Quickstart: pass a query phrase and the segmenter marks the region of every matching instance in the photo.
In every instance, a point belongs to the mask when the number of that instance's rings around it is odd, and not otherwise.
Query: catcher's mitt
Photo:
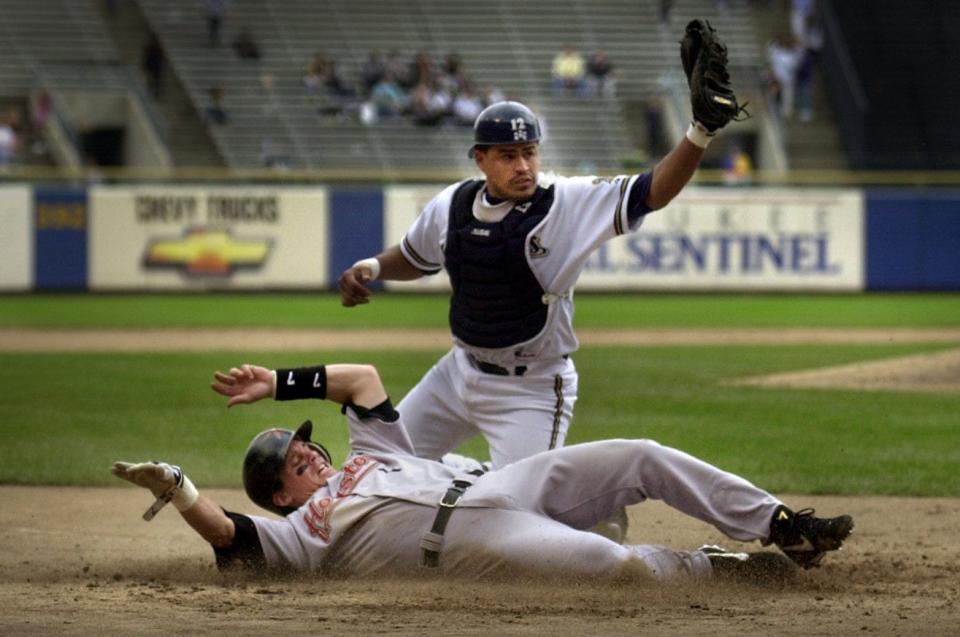
[[[728,60],[726,47],[708,21],[695,19],[689,22],[681,42],[681,59],[690,90],[693,118],[711,133],[724,126],[732,120],[737,121],[741,112],[749,116],[743,106],[739,105],[730,84],[730,80],[727,68]]]

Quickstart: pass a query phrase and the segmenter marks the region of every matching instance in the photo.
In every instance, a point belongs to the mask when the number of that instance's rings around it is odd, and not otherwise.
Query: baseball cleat
[[[786,583],[794,579],[797,572],[797,566],[785,556],[777,553],[769,552],[746,553],[742,552],[732,552],[715,545],[706,545],[697,550],[706,554],[712,566],[714,577],[725,580],[732,580],[745,583],[760,584]]]
[[[767,544],[774,543],[791,559],[803,568],[807,569],[819,566],[822,559],[826,552],[840,549],[843,542],[850,534],[854,527],[853,518],[847,514],[832,518],[819,518],[814,516],[814,509],[810,508],[794,512],[782,504],[775,510],[770,527],[770,536]]]

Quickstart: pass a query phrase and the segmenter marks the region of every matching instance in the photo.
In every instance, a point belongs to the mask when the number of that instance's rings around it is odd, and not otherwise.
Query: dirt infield
[[[183,351],[326,350],[330,349],[427,350],[448,348],[452,342],[447,330],[400,329],[392,330],[218,329],[144,329],[82,330],[0,329],[0,351],[23,352],[61,351],[66,352]],[[578,337],[583,346],[622,345],[647,346],[689,345],[804,344],[960,343],[960,329],[868,328],[857,329],[837,328],[713,328],[709,329],[642,329],[578,330]]]
[[[797,496],[784,498],[795,506],[815,506],[822,514],[852,513],[858,526],[842,552],[829,556],[823,568],[803,573],[796,583],[776,588],[703,582],[618,586],[570,581],[548,583],[437,581],[427,579],[324,581],[317,576],[276,580],[221,575],[213,566],[212,551],[168,508],[149,524],[139,518],[151,499],[143,490],[122,486],[113,489],[0,486],[0,635],[345,634],[359,631],[403,635],[623,635],[769,635],[956,635],[960,630],[960,499]],[[364,348],[443,348],[450,342],[444,332],[379,333],[271,331],[56,331],[0,330],[0,351],[154,351]],[[584,345],[624,343],[649,345],[924,342],[960,344],[960,330],[653,330],[622,332],[581,332]],[[790,378],[751,379],[761,383],[804,382],[826,375],[832,387],[845,378],[881,377],[881,388],[914,389],[926,383],[939,391],[956,391],[960,350],[919,357],[907,357],[843,369],[803,371]],[[704,543],[758,550],[723,538],[717,531],[654,502],[632,507],[629,541],[692,549]],[[206,493],[231,510],[254,512],[242,492],[212,489]]]
[[[798,506],[812,504],[825,513],[847,511],[855,516],[858,526],[844,550],[829,557],[822,569],[802,573],[799,581],[782,589],[711,583],[613,585],[564,583],[434,581],[425,579],[324,581],[317,577],[284,580],[240,579],[219,574],[213,566],[212,551],[168,508],[149,524],[139,518],[152,498],[134,487],[84,489],[0,486],[0,573],[0,633],[7,635],[349,634],[357,631],[407,635],[588,635],[794,634],[799,635],[956,635],[960,619],[960,547],[956,539],[960,510],[955,499],[789,497]],[[657,502],[632,507],[630,541],[693,548],[705,542],[738,547],[710,527],[677,514]],[[212,490],[207,493],[226,507],[252,511],[240,491]]]

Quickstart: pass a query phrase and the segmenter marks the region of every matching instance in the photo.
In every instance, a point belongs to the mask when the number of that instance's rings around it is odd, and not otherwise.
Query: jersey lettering
[[[329,541],[331,530],[329,515],[332,501],[328,496],[317,501],[310,501],[304,516],[304,520],[311,534],[325,541]]]
[[[354,458],[343,467],[343,474],[336,495],[337,498],[341,498],[351,494],[358,484],[372,469],[376,467],[379,463],[366,456],[361,455]]]
[[[288,371],[287,385],[295,385],[294,375],[293,371]]]
[[[315,388],[319,388],[323,385],[320,382],[320,373],[316,373],[314,377],[313,386]]]

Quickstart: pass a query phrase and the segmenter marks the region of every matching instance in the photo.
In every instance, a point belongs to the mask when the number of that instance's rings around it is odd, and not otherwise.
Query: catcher
[[[458,473],[445,464],[415,457],[402,417],[392,406],[374,366],[335,365],[275,370],[249,364],[214,374],[213,390],[229,399],[228,406],[267,399],[327,399],[341,405],[349,426],[351,452],[338,469],[323,446],[313,441],[310,420],[294,430],[270,429],[253,438],[242,467],[245,491],[256,504],[282,517],[264,517],[227,512],[199,493],[180,468],[166,463],[114,463],[113,474],[150,490],[158,499],[144,517],[149,518],[170,501],[190,526],[214,547],[218,567],[234,565],[346,575],[407,575],[424,572],[472,578],[497,576],[578,579],[709,577],[715,575],[758,581],[785,581],[800,567],[818,566],[825,552],[838,549],[854,527],[849,515],[821,520],[810,510],[794,512],[777,499],[743,479],[683,453],[648,440],[609,440],[544,452],[488,473]],[[732,553],[712,545],[686,552],[655,545],[622,545],[585,530],[623,506],[640,503],[652,497],[713,526],[733,539],[776,544],[786,556],[774,552]]]

